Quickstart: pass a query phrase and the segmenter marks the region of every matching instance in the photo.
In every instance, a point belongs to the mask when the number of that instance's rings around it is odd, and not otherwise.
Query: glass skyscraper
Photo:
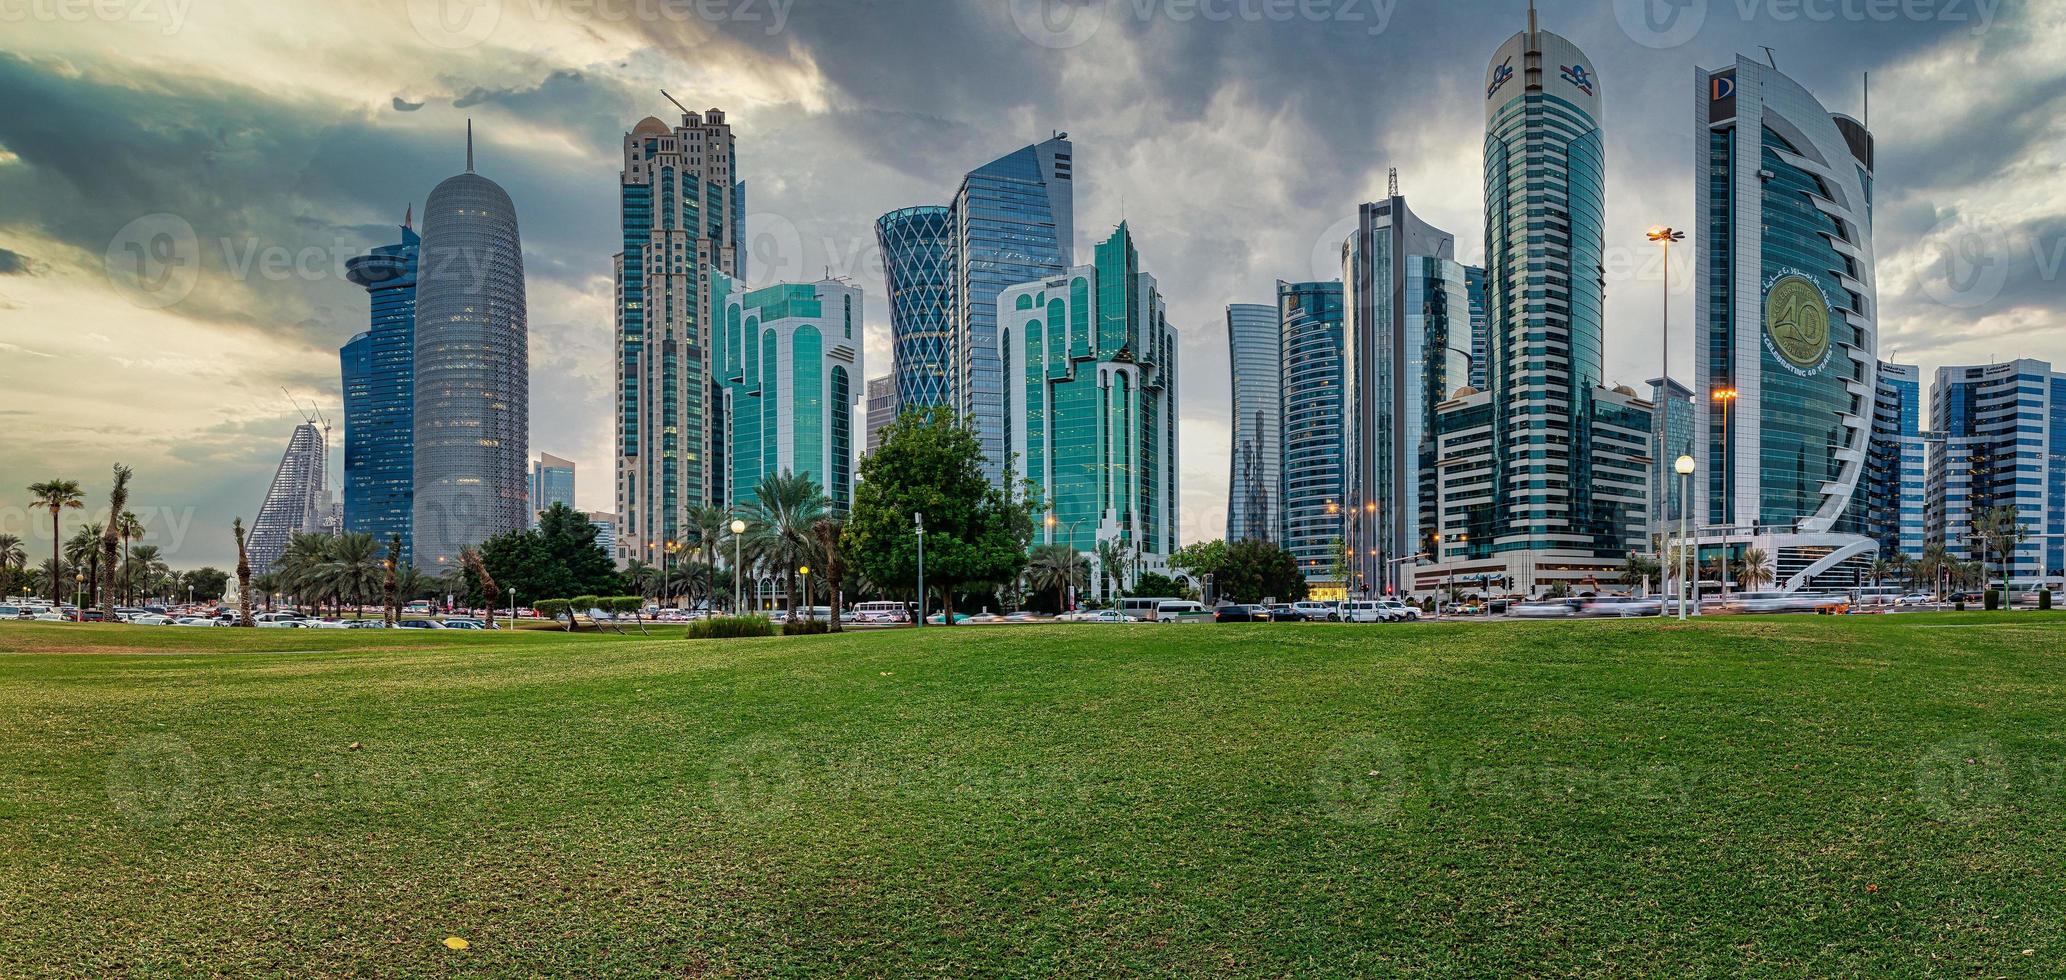
[[[1705,547],[1737,554],[1752,546],[1766,554],[1778,590],[1850,585],[1863,579],[1878,549],[1852,504],[1866,467],[1876,392],[1876,297],[1872,237],[1872,137],[1853,119],[1831,113],[1799,84],[1763,62],[1739,57],[1731,68],[1695,72],[1696,212],[1695,384],[1700,455],[1696,513],[1709,528]]]
[[[1278,495],[1282,461],[1281,422],[1283,366],[1278,312],[1273,305],[1231,304],[1226,307],[1230,370],[1232,419],[1226,541],[1249,539],[1271,541],[1277,539]]]
[[[326,471],[327,431],[305,421],[296,427],[246,539],[247,559],[253,574],[263,574],[283,554],[294,534],[322,532],[330,510]]]
[[[414,395],[413,562],[423,568],[452,567],[461,548],[528,525],[528,336],[524,273],[517,217],[511,200],[498,184],[474,172],[470,128],[465,172],[442,181],[428,196],[419,263]]]
[[[1347,498],[1348,458],[1346,440],[1346,353],[1342,282],[1277,282],[1283,389],[1281,434],[1283,453],[1279,543],[1291,552],[1317,598],[1340,597],[1344,588],[1335,568],[1337,552],[1347,537],[1344,509]]]
[[[1601,535],[1592,504],[1586,423],[1593,413],[1591,401],[1602,383],[1604,150],[1600,128],[1601,82],[1589,57],[1563,37],[1538,29],[1532,6],[1527,29],[1504,42],[1492,57],[1486,73],[1486,132],[1483,157],[1489,355],[1485,370],[1486,389],[1493,396],[1494,510],[1504,516],[1489,547],[1496,551],[1625,552],[1626,544],[1614,534]]]
[[[1864,533],[1876,539],[1882,559],[1900,554],[1919,559],[1927,540],[1928,441],[1921,428],[1923,410],[1919,366],[1883,361],[1879,362],[1871,439],[1864,473],[1852,504]]]
[[[1676,535],[1683,504],[1680,476],[1675,472],[1676,459],[1690,454],[1697,459],[1694,425],[1694,407],[1691,390],[1675,379],[1653,378],[1648,382],[1653,410],[1652,428],[1651,529],[1655,534]]]
[[[648,116],[624,136],[620,189],[621,249],[613,258],[616,284],[615,498],[618,519],[617,557],[661,564],[665,542],[683,537],[682,522],[690,506],[720,504],[728,498],[723,467],[711,462],[725,458],[726,424],[713,390],[726,380],[712,374],[710,349],[713,270],[737,280],[744,260],[744,189],[736,180],[735,141],[722,109],[683,113],[676,127]]]
[[[894,398],[891,414],[901,414],[904,410],[954,404],[953,318],[955,314],[954,289],[958,273],[955,216],[952,208],[940,206],[918,206],[900,209],[879,217],[875,227],[884,267],[892,334]]]
[[[2050,363],[2030,358],[1988,365],[1939,367],[1931,394],[1932,436],[1928,471],[1927,538],[1943,545],[1950,556],[1963,562],[1982,559],[1982,545],[1974,530],[1974,521],[1994,507],[2014,507],[2025,535],[2007,566],[2008,579],[2022,587],[2044,575],[2055,587],[2066,583],[2066,373],[2054,372]],[[1986,555],[1990,576],[2003,574],[2002,555]]]
[[[985,456],[985,472],[994,482],[1002,479],[1008,437],[1004,407],[1004,381],[998,360],[997,295],[1007,286],[1064,274],[1073,263],[1073,146],[1062,133],[1051,139],[1022,148],[967,173],[954,199],[956,263],[953,348],[956,408],[973,427]]]
[[[1360,206],[1357,228],[1342,246],[1346,348],[1345,389],[1347,396],[1345,441],[1350,464],[1345,512],[1351,590],[1358,594],[1397,593],[1406,557],[1425,552],[1431,544],[1423,524],[1433,520],[1433,499],[1424,486],[1434,462],[1433,409],[1468,381],[1469,303],[1464,267],[1453,260],[1453,237],[1413,216],[1403,196],[1396,195]]]
[[[731,495],[723,506],[734,507],[755,500],[755,488],[763,477],[788,473],[808,475],[819,484],[838,510],[851,508],[858,441],[853,422],[855,402],[864,368],[862,350],[862,294],[858,288],[830,280],[807,284],[786,283],[745,291],[727,276],[712,275],[714,308],[720,315],[713,354],[728,423],[726,464]]]
[[[383,547],[397,534],[402,540],[402,559],[406,561],[412,543],[414,354],[418,256],[421,240],[406,216],[398,243],[378,247],[347,262],[347,279],[367,290],[370,308],[370,329],[354,336],[341,350],[344,400],[343,530],[372,534]]]
[[[1491,343],[1486,304],[1486,272],[1482,267],[1466,266],[1464,270],[1470,313],[1470,337],[1469,348],[1471,357],[1467,383],[1475,389],[1484,390]]]
[[[534,516],[548,509],[554,504],[562,504],[571,509],[575,504],[576,465],[573,461],[542,453],[531,463],[530,486],[530,506]]]
[[[1041,543],[1063,543],[1089,555],[1099,543],[1112,542],[1138,559],[1143,570],[1163,571],[1169,554],[1177,548],[1176,341],[1153,277],[1144,272],[1125,222],[1095,248],[1093,265],[1073,267],[1065,275],[1012,285],[999,292],[998,360],[1010,382],[1004,394],[1007,443],[1015,461],[1006,471],[1006,482],[1030,479],[1049,504],[1052,519],[1036,532]]]

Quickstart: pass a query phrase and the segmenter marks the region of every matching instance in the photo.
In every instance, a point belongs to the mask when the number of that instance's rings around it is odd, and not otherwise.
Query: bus
[[[860,623],[889,624],[902,624],[911,622],[911,613],[906,603],[899,601],[870,601],[853,604],[853,622]]]
[[[1850,590],[1852,603],[1862,607],[1892,605],[1901,596],[1909,591],[1898,586],[1860,586]]]

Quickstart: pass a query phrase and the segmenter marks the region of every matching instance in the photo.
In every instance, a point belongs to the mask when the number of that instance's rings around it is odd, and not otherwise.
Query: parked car
[[[1420,608],[1408,604],[1397,598],[1386,598],[1378,601],[1382,609],[1389,614],[1392,621],[1407,621],[1418,620],[1421,615]]]
[[[1293,609],[1301,614],[1306,621],[1324,621],[1329,619],[1334,610],[1333,604],[1320,601],[1299,601],[1291,604]]]
[[[1228,604],[1219,606],[1213,612],[1215,623],[1240,622],[1270,622],[1271,615],[1267,607],[1251,604]]]
[[[1932,596],[1922,593],[1911,593],[1897,597],[1896,604],[1905,606],[1930,604],[1935,601]]]
[[[0,605],[0,621],[26,619],[30,614],[25,607],[13,605]]]
[[[484,630],[488,627],[481,621],[468,618],[449,618],[443,621],[443,627],[447,629],[472,630]]]
[[[397,622],[396,627],[407,629],[443,629],[444,625],[434,620],[424,619],[405,619]]]
[[[1267,606],[1271,622],[1304,622],[1309,618],[1292,604],[1280,604]]]
[[[1077,614],[1076,622],[1099,623],[1133,623],[1137,621],[1128,616],[1123,612],[1116,609],[1103,609],[1082,611]]]
[[[222,621],[211,617],[193,616],[185,616],[175,620],[174,625],[185,627],[219,627],[227,625]]]
[[[64,618],[74,622],[105,622],[105,616],[102,610],[95,608],[80,610],[73,610],[66,614]]]
[[[174,621],[172,617],[152,613],[140,612],[128,618],[127,622],[133,625],[149,626],[171,625]]]

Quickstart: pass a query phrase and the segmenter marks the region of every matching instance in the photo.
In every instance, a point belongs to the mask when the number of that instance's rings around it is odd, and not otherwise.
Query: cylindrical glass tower
[[[496,183],[472,172],[470,135],[467,171],[439,183],[427,200],[419,263],[415,355],[413,561],[428,570],[454,566],[461,548],[527,525],[528,395],[527,313],[518,223],[510,198]]]

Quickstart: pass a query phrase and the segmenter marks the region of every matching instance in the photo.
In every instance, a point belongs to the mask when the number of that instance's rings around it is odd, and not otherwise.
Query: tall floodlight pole
[[[1664,226],[1650,228],[1646,235],[1650,241],[1661,245],[1663,249],[1663,290],[1661,312],[1661,344],[1662,348],[1659,399],[1656,410],[1665,413],[1665,420],[1658,430],[1669,435],[1669,405],[1672,399],[1669,363],[1669,323],[1670,257],[1671,245],[1685,237],[1683,232]],[[1652,538],[1658,541],[1658,555],[1660,571],[1664,564],[1662,538],[1667,517],[1662,507],[1655,507],[1654,511],[1658,516],[1652,521]],[[1683,511],[1687,503],[1683,489],[1679,508]],[[1659,486],[1666,486],[1665,481],[1659,480]]]

